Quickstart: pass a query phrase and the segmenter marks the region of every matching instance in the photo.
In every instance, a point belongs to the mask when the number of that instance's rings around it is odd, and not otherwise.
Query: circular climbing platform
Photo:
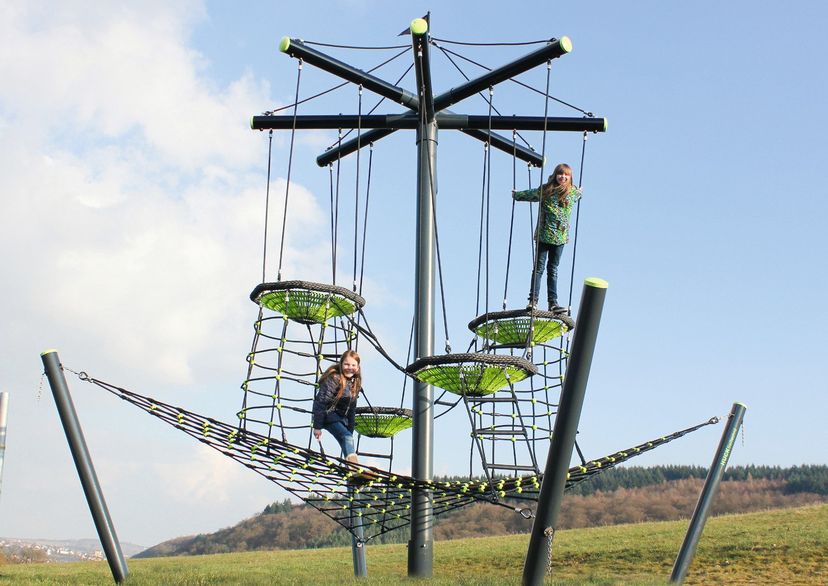
[[[522,357],[477,353],[459,353],[426,357],[419,359],[407,367],[406,371],[421,381],[453,393],[466,396],[484,396],[494,393],[512,383],[518,382],[537,373],[535,365]]]
[[[357,407],[355,411],[355,429],[360,435],[375,438],[391,438],[397,433],[411,427],[413,422],[413,413],[410,409],[387,407],[377,407],[367,406],[365,407]]]
[[[487,339],[504,347],[525,347],[529,345],[541,344],[555,338],[560,337],[575,328],[575,322],[568,315],[556,312],[524,309],[495,312],[490,312],[477,317],[468,324],[469,329],[478,336]]]
[[[260,283],[250,294],[250,299],[262,307],[276,312],[292,320],[306,324],[324,323],[332,318],[350,315],[362,308],[365,304],[364,298],[346,288],[334,285],[297,280]]]

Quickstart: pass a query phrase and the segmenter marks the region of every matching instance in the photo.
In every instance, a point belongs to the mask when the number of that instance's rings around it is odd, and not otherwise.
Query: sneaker
[[[526,307],[526,310],[532,311],[537,310],[538,305],[536,300],[530,300],[530,301]]]

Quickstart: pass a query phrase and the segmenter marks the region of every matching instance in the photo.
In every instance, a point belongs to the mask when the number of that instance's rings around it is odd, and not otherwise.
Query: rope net
[[[360,520],[366,541],[410,523],[412,489],[430,490],[434,514],[439,515],[474,502],[487,502],[513,508],[502,500],[537,501],[542,479],[541,473],[509,478],[494,478],[490,480],[418,481],[412,478],[371,467],[358,465],[222,422],[130,391],[79,372],[78,377],[107,391],[171,425],[204,444],[233,459],[278,485],[328,516],[353,534],[355,524]],[[718,421],[715,417],[706,422],[570,468],[566,485],[567,489],[636,456]]]

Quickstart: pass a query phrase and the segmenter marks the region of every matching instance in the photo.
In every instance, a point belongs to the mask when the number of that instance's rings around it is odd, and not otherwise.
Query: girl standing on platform
[[[522,191],[513,191],[513,198],[517,201],[540,202],[537,228],[535,233],[536,247],[535,261],[531,279],[528,309],[537,309],[538,299],[541,279],[545,264],[547,271],[547,293],[548,307],[550,311],[562,312],[566,309],[559,306],[557,298],[557,274],[558,266],[564,246],[568,242],[570,216],[575,203],[581,197],[581,191],[572,185],[572,169],[568,164],[562,163],[557,165],[545,184],[538,188]]]
[[[346,460],[357,464],[357,456],[355,452],[353,434],[355,423],[355,410],[358,396],[362,388],[362,380],[359,354],[353,350],[347,350],[341,356],[338,362],[327,369],[319,379],[319,386],[313,401],[313,435],[317,440],[321,440],[322,428],[331,433],[338,442]]]

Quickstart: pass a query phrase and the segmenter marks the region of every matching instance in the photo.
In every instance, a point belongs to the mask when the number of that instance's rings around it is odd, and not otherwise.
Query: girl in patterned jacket
[[[357,456],[355,452],[353,435],[355,420],[355,409],[359,393],[362,388],[362,380],[359,354],[353,350],[347,350],[341,356],[338,362],[327,369],[319,379],[319,386],[313,401],[313,436],[320,441],[323,428],[331,433],[340,445],[343,455],[349,462],[357,463]]]
[[[537,309],[538,299],[541,279],[545,264],[547,269],[547,294],[549,310],[559,312],[566,310],[559,306],[557,299],[557,271],[563,248],[568,241],[570,216],[575,203],[581,196],[580,190],[572,185],[572,169],[568,164],[562,163],[557,165],[545,184],[539,188],[513,192],[513,198],[518,201],[540,202],[538,224],[535,234],[536,244],[536,253],[531,282],[528,309]]]

